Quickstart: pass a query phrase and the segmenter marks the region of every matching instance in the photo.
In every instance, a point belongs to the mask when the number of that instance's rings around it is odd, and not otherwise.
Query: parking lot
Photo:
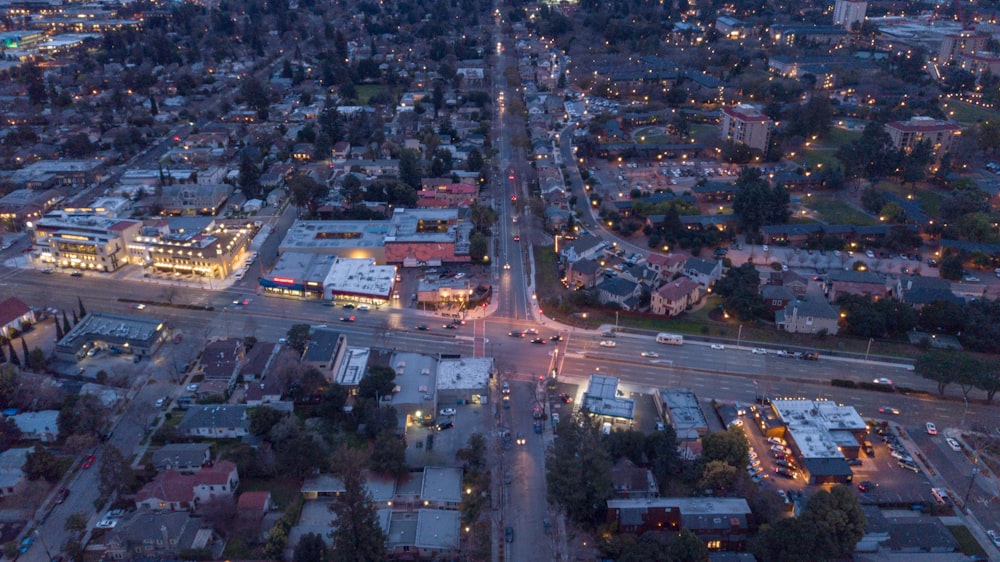
[[[456,451],[467,445],[469,437],[477,432],[487,436],[492,424],[493,405],[439,403],[433,425],[424,426],[412,425],[406,428],[406,463],[411,466],[426,466],[449,465],[454,462]],[[441,415],[442,409],[454,409],[454,415]]]

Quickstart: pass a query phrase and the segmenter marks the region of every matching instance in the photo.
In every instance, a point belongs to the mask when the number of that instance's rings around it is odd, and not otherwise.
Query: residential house
[[[152,452],[152,465],[158,471],[173,470],[183,472],[190,472],[200,469],[211,461],[211,448],[209,444],[201,443],[170,443]]]
[[[179,559],[181,552],[204,549],[214,552],[218,537],[207,522],[183,512],[154,512],[146,510],[141,510],[127,516],[105,535],[104,546],[104,558],[112,560]]]
[[[839,330],[839,310],[821,298],[815,298],[808,300],[797,300],[787,305],[782,309],[775,311],[775,322],[778,329],[792,333],[808,333],[815,334],[824,332],[830,335],[836,335]]]
[[[613,278],[603,282],[597,286],[598,292],[598,299],[603,304],[616,304],[624,310],[635,310],[638,306],[638,298],[641,294],[641,286],[633,281],[620,278]]]
[[[237,511],[238,527],[252,537],[261,536],[264,531],[263,525],[268,512],[275,508],[270,491],[249,491],[240,494],[237,504]]]
[[[683,267],[683,273],[703,287],[710,287],[722,276],[723,263],[720,259],[713,262],[693,257],[686,260]]]
[[[239,374],[245,381],[256,380],[260,379],[267,370],[279,349],[275,343],[258,341],[253,346],[245,355],[245,362],[240,369]]]
[[[933,302],[940,301],[952,302],[959,305],[965,300],[953,293],[951,284],[948,280],[935,277],[927,277],[903,275],[896,281],[895,296],[899,299],[911,305],[918,310],[924,306]]]
[[[347,345],[346,337],[341,333],[327,329],[318,329],[313,332],[303,354],[302,361],[304,365],[317,368],[329,382],[333,377],[338,370],[345,353]]]
[[[203,350],[200,360],[201,369],[205,380],[216,380],[225,382],[230,387],[235,381],[240,367],[245,359],[243,339],[227,338],[208,343]]]
[[[598,273],[602,267],[596,260],[584,258],[574,262],[570,262],[566,271],[566,285],[570,288],[590,288],[594,287],[598,279]]]
[[[760,287],[761,298],[765,306],[773,312],[783,309],[791,302],[795,301],[797,296],[790,288],[782,285],[774,285],[768,284]]]
[[[830,302],[835,302],[841,294],[850,294],[862,296],[869,296],[875,301],[889,296],[890,292],[885,280],[880,274],[870,271],[834,270],[829,273],[824,289],[825,294]]]
[[[615,496],[621,498],[651,498],[658,496],[658,487],[655,477],[649,469],[637,467],[632,461],[623,457],[616,462],[611,470],[611,478]]]
[[[683,270],[686,257],[680,254],[664,254],[651,253],[647,258],[647,266],[655,271],[658,274],[657,281],[662,282],[669,279]]]
[[[55,442],[59,439],[58,410],[45,410],[36,412],[26,412],[17,414],[11,417],[22,433],[22,439],[27,440],[36,440],[45,443]]]
[[[584,258],[595,258],[603,248],[607,247],[608,243],[590,234],[586,234],[575,239],[576,240],[565,241],[559,251],[561,259],[567,263],[571,263]]]
[[[249,433],[250,421],[247,415],[248,406],[232,404],[215,404],[211,405],[194,405],[189,408],[177,428],[182,434],[195,437],[222,438],[231,439],[245,436]]]
[[[792,291],[795,295],[802,296],[806,293],[808,286],[808,279],[793,271],[777,271],[775,272],[770,272],[767,279],[767,285],[774,285],[786,287]]]
[[[169,470],[158,473],[152,481],[142,487],[136,494],[135,502],[138,509],[144,508],[155,511],[194,511],[200,505],[218,498],[232,498],[239,483],[238,471],[235,463],[228,461],[220,461],[214,465],[201,468],[192,474]]]
[[[10,297],[0,302],[0,335],[9,339],[13,339],[18,334],[24,331],[25,327],[34,324],[36,320],[34,313],[25,303],[16,297]]]
[[[752,511],[744,498],[718,498],[700,497],[696,498],[658,498],[612,499],[607,501],[607,520],[618,524],[618,532],[640,535],[647,531],[676,532],[685,529],[690,531],[703,541],[720,550],[743,550],[750,535],[749,516]]]
[[[5,497],[18,493],[26,481],[26,477],[22,469],[26,462],[27,456],[33,449],[27,448],[13,448],[0,453],[0,497]]]
[[[701,291],[701,286],[691,279],[685,276],[681,276],[674,280],[666,283],[652,293],[650,302],[651,312],[658,315],[664,315],[671,317],[678,315],[699,299]]]

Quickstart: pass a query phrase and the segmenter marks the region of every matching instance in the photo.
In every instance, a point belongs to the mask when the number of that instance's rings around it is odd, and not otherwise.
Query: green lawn
[[[828,133],[819,139],[820,146],[836,148],[849,143],[861,137],[862,132],[832,127]]]
[[[930,188],[926,187],[918,187],[915,195],[916,199],[920,202],[925,213],[932,218],[939,216],[940,210],[940,206],[944,199],[944,196]],[[876,184],[876,188],[882,190],[892,193],[901,198],[906,198],[914,194],[909,185],[902,185],[894,181],[888,180],[884,180]]]
[[[837,151],[830,149],[820,149],[813,148],[804,150],[803,155],[798,155],[794,160],[801,164],[806,163],[813,170],[817,170],[821,167],[829,167],[840,168],[841,164],[834,156]]]
[[[828,195],[814,195],[813,196],[800,198],[804,205],[816,212],[822,220],[828,224],[846,224],[862,226],[877,224],[877,220],[856,209],[845,202],[835,199]]]
[[[360,105],[367,105],[369,98],[388,89],[386,86],[370,84],[362,85],[355,86],[355,88]]]
[[[948,117],[962,123],[970,124],[985,121],[1000,119],[1000,113],[999,112],[979,107],[959,101],[948,100],[942,103],[942,108]]]

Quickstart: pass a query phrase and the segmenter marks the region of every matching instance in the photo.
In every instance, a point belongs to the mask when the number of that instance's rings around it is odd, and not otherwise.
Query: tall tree
[[[768,181],[757,168],[743,167],[736,182],[737,189],[733,205],[733,211],[740,217],[740,221],[746,229],[752,232],[757,232],[762,225],[781,224],[786,223],[790,215],[788,208],[790,201],[788,190],[781,186],[770,186]]]
[[[393,476],[397,478],[404,476],[408,471],[405,458],[406,442],[392,430],[386,429],[379,432],[372,445],[371,458],[371,466],[377,473]]]
[[[330,535],[333,539],[331,562],[351,562],[362,560],[373,562],[387,560],[385,548],[386,535],[379,524],[376,512],[372,505],[372,499],[365,487],[364,473],[359,468],[365,464],[363,458],[357,452],[341,449],[334,467],[344,486],[344,492],[336,496],[330,504],[330,509],[336,516],[335,525]]]
[[[702,452],[703,458],[707,461],[717,460],[722,461],[736,468],[743,468],[746,464],[749,447],[747,439],[742,429],[734,426],[729,428],[725,431],[711,433],[703,439]]]
[[[54,454],[46,448],[40,445],[35,445],[31,452],[27,454],[25,463],[22,469],[29,480],[35,480],[42,478],[50,482],[58,480],[61,475],[61,470],[58,460]]]
[[[25,340],[23,336],[20,339],[22,350],[21,356],[24,358],[25,365],[29,365],[29,359],[30,353]]]
[[[401,152],[399,159],[399,180],[414,189],[419,189],[421,185],[422,173],[420,166],[419,155],[415,150],[410,149],[406,149]]]
[[[946,387],[950,384],[956,381],[957,373],[954,367],[954,361],[956,353],[951,351],[931,350],[918,357],[914,366],[914,371],[919,375],[936,383],[939,394],[943,395]]]
[[[759,293],[760,275],[753,263],[746,263],[738,267],[729,269],[727,273],[716,283],[715,292],[722,297],[724,310],[728,313],[733,314],[740,320],[745,321],[756,317],[764,312],[765,308]]]
[[[64,333],[67,334],[71,331],[71,326],[68,319],[64,308],[62,311],[62,325]]]
[[[613,493],[610,477],[611,459],[602,441],[602,436],[598,420],[585,409],[579,413],[579,419],[557,425],[555,444],[546,451],[546,480],[549,500],[563,507],[570,519],[582,524],[595,525],[607,500]]]
[[[78,296],[78,301],[79,315],[81,319],[85,317],[87,314],[86,310],[82,301],[82,297]]]
[[[260,197],[262,194],[260,181],[261,171],[253,161],[250,156],[248,150],[244,149],[241,153],[238,180],[238,184],[245,197],[249,199]]]
[[[293,562],[327,562],[329,559],[328,551],[321,535],[317,533],[307,533],[300,538],[299,542],[295,547],[293,555]]]
[[[7,354],[10,359],[10,361],[13,365],[20,366],[22,364],[14,349],[10,340],[8,340],[7,345]]]

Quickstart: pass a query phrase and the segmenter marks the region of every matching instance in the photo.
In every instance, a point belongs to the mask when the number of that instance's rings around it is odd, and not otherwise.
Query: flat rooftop
[[[693,390],[682,388],[674,389],[659,389],[659,395],[670,422],[679,436],[683,435],[688,436],[692,433],[697,434],[699,430],[708,431],[708,423],[698,401],[697,397]]]
[[[281,254],[270,273],[266,277],[273,281],[277,279],[290,280],[296,283],[311,283],[323,284],[328,277],[336,256],[314,253],[292,251]]]
[[[290,227],[280,246],[281,253],[298,251],[334,253],[338,250],[363,247],[368,248],[383,247],[390,225],[390,221],[308,221],[298,220]]]
[[[376,260],[369,258],[335,258],[324,280],[324,289],[329,288],[333,295],[340,295],[369,297],[389,299],[395,282],[396,267],[389,265],[376,266]]]
[[[338,384],[351,387],[358,386],[366,371],[371,353],[370,348],[348,347],[345,352],[344,358],[341,364],[341,368],[336,377]]]
[[[490,374],[493,372],[493,357],[445,359],[438,362],[437,379],[437,389],[442,390],[483,389],[488,388]]]

